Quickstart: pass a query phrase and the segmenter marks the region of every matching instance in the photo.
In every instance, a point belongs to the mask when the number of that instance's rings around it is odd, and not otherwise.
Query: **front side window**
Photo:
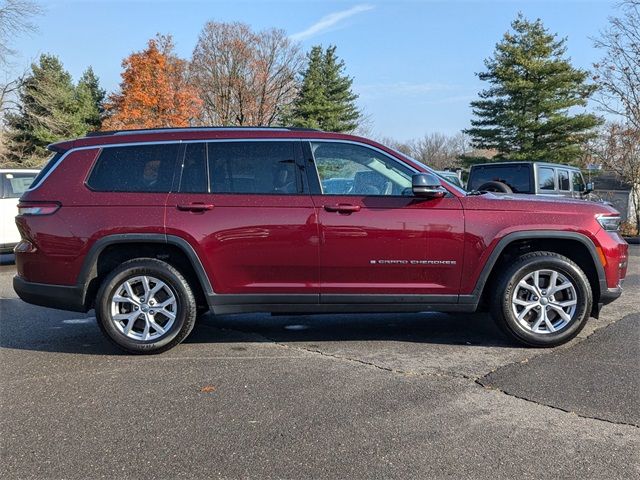
[[[583,192],[585,189],[585,183],[582,175],[581,172],[574,171],[573,173],[572,171],[573,183],[573,188],[574,192]]]
[[[108,192],[167,192],[171,190],[178,149],[178,144],[155,144],[153,145],[142,145],[104,148],[97,160],[95,165],[86,184],[95,191]]]
[[[539,190],[544,191],[553,191],[555,188],[555,181],[554,168],[542,167],[538,171],[538,184]]]
[[[299,188],[298,171],[295,160],[295,146],[294,142],[278,141],[253,141],[249,142],[212,142],[207,144],[210,187],[211,193],[256,194],[296,194],[300,192]]]
[[[6,173],[2,174],[1,180],[3,185],[2,192],[2,198],[19,198],[30,186],[36,177],[38,173]]]
[[[569,173],[567,170],[558,170],[558,179],[559,189],[563,191],[568,191],[570,190],[570,186]]]
[[[411,194],[411,171],[385,155],[374,150],[363,146],[343,143],[323,142],[312,142],[311,146],[323,195],[396,196]]]

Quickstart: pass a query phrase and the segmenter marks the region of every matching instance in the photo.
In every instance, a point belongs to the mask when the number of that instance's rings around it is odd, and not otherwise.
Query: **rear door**
[[[231,302],[252,302],[248,295],[257,295],[252,303],[265,303],[285,301],[269,295],[305,295],[297,301],[315,303],[318,299],[318,228],[314,207],[300,169],[300,141],[264,141],[217,141],[185,144],[182,154],[182,170],[174,192],[168,198],[166,214],[167,234],[185,237],[199,254],[219,301],[222,295],[245,295],[240,299],[231,298]]]
[[[363,295],[391,295],[406,294],[451,296],[446,299],[453,302],[458,293],[463,256],[464,216],[459,200],[451,194],[441,199],[418,199],[411,194],[411,177],[414,172],[401,162],[381,151],[362,144],[333,141],[310,141],[305,148],[309,163],[310,182],[321,231],[320,256],[320,280],[321,302],[331,303],[368,301]]]

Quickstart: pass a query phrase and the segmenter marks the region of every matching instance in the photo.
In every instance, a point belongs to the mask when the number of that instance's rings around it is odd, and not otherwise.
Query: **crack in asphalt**
[[[521,396],[509,392],[493,386],[483,384],[480,378],[475,380],[476,384],[487,390],[493,391],[497,391],[508,396],[530,403],[566,413],[571,414],[583,419],[596,420],[614,425],[627,426],[632,427],[636,429],[640,429],[640,425],[626,422],[619,422],[599,417],[580,414],[574,411],[566,409],[553,405],[540,402]]]
[[[480,376],[475,377],[460,373],[442,372],[419,372],[408,370],[404,370],[387,367],[371,362],[356,358],[342,355],[328,353],[321,350],[287,344],[257,332],[250,332],[224,327],[213,327],[223,330],[232,331],[247,335],[247,334],[282,348],[297,350],[333,359],[357,364],[396,374],[408,376],[462,379],[471,381],[475,385],[487,391],[496,391],[508,396],[533,404],[576,416],[581,419],[598,421],[614,425],[625,426],[640,429],[640,425],[626,422],[618,422],[594,416],[585,415],[550,404],[540,402],[514,394],[496,387],[484,384],[482,380],[493,373],[513,365],[527,363],[534,358],[551,353],[554,349],[548,349],[519,361],[507,363],[496,368]],[[624,317],[622,317],[596,329],[584,337],[577,337],[576,341],[565,347],[567,350],[573,348],[587,340],[597,332],[612,326]]]

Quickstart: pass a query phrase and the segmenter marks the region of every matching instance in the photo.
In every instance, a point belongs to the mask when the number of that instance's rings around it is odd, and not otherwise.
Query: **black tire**
[[[196,319],[197,307],[193,292],[189,284],[182,274],[175,268],[167,263],[156,259],[142,258],[125,262],[109,274],[102,283],[97,293],[95,310],[98,324],[106,337],[119,347],[129,353],[138,354],[154,354],[167,351],[183,341],[192,330]],[[111,301],[120,286],[127,280],[142,276],[149,276],[164,282],[174,296],[175,300],[175,319],[165,333],[153,332],[160,337],[146,341],[130,338],[123,332],[119,330],[112,318],[111,308]],[[147,305],[147,309],[155,308]]]
[[[525,345],[539,347],[554,347],[570,341],[583,329],[591,313],[593,298],[590,284],[586,276],[579,266],[568,258],[554,252],[538,251],[523,255],[518,258],[502,273],[497,278],[491,301],[491,313],[498,326],[510,337]],[[527,329],[521,322],[527,323],[527,316],[533,317],[531,326],[535,326],[535,320],[540,318],[538,313],[541,308],[551,312],[556,320],[561,321],[560,317],[554,310],[550,310],[546,307],[537,307],[532,312],[525,315],[523,320],[519,321],[513,309],[522,308],[518,313],[523,311],[525,307],[517,307],[512,304],[512,297],[519,282],[531,274],[539,270],[555,271],[571,283],[575,292],[568,290],[575,296],[576,303],[574,312],[567,324],[557,331],[535,332],[531,329]],[[540,302],[547,301],[547,296],[538,297],[534,295],[533,299],[540,298]]]
[[[489,181],[491,182],[486,182],[479,187],[478,191],[494,192],[499,193],[514,193],[510,186],[505,183],[497,181]]]

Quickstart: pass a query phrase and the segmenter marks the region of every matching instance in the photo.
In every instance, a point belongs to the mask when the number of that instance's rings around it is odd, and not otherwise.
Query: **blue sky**
[[[591,38],[606,26],[607,17],[616,13],[614,1],[454,1],[244,1],[136,0],[41,0],[46,14],[36,19],[39,31],[15,40],[14,46],[20,53],[15,62],[15,71],[21,71],[42,52],[56,53],[75,79],[91,64],[108,91],[116,89],[119,83],[120,63],[125,56],[144,47],[146,41],[158,32],[173,34],[179,55],[189,58],[201,28],[207,20],[246,22],[257,30],[273,27],[281,28],[301,43],[304,51],[316,44],[337,44],[339,54],[346,62],[348,74],[354,78],[354,90],[360,95],[359,104],[370,119],[373,134],[404,140],[436,131],[452,134],[469,125],[470,113],[469,103],[483,86],[474,73],[483,70],[483,60],[492,53],[493,49],[519,11],[532,19],[540,17],[551,31],[568,38],[568,52],[575,65],[588,69],[602,54],[592,47]]]

